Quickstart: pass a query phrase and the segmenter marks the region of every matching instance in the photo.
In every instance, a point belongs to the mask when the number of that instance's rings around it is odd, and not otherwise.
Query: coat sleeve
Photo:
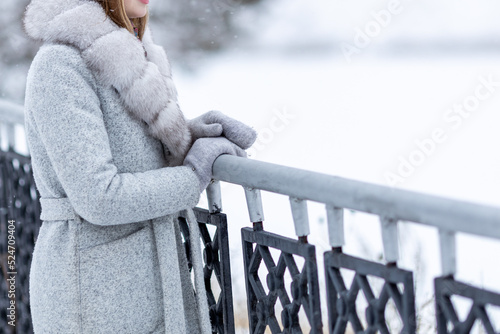
[[[195,173],[189,168],[184,166],[163,168],[139,173],[119,173],[113,162],[111,151],[93,75],[84,64],[79,54],[76,50],[61,46],[59,52],[55,46],[45,52],[40,51],[31,68],[28,77],[26,96],[26,115],[32,119],[38,135],[43,144],[54,170],[76,213],[89,222],[100,225],[111,225],[129,223],[147,220],[171,214],[196,205],[199,199],[199,182]]]

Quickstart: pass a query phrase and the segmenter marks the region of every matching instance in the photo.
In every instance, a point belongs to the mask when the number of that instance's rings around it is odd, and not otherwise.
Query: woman
[[[25,14],[25,30],[30,37],[44,42],[33,62],[28,75],[25,108],[25,121],[35,180],[41,197],[43,223],[36,243],[30,274],[30,296],[34,333],[211,333],[201,270],[200,249],[193,246],[196,295],[193,290],[177,221],[179,211],[186,210],[194,242],[197,230],[190,208],[196,205],[200,194],[210,181],[213,161],[221,154],[245,155],[244,150],[254,142],[256,135],[251,128],[218,112],[210,112],[190,121],[185,120],[178,106],[169,64],[163,49],[153,43],[147,26],[147,0],[32,0]]]

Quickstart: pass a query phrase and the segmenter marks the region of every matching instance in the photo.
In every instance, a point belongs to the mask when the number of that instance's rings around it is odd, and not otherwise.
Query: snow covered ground
[[[344,30],[339,26],[341,22],[329,22],[324,18],[335,13],[335,18],[344,17],[336,11],[343,9],[317,0],[325,9],[321,17],[319,12],[311,13],[296,0],[285,6],[275,5],[275,22],[251,19],[266,31],[252,44],[203,60],[197,72],[191,73],[177,69],[174,73],[183,110],[190,118],[210,109],[218,109],[255,127],[259,134],[258,142],[250,152],[255,159],[359,180],[486,204],[500,206],[500,176],[500,158],[496,145],[500,140],[500,54],[490,50],[467,52],[419,52],[412,55],[409,49],[383,47],[394,44],[411,31],[411,24],[387,27],[389,33],[375,37],[370,45],[348,60],[341,51],[342,42],[349,42],[348,26],[362,26],[363,20],[344,22]],[[432,278],[440,274],[437,232],[430,228],[403,225],[400,229],[403,267],[416,271],[419,306],[432,296]],[[500,272],[496,257],[500,252],[500,242],[459,235],[458,241],[458,279],[500,292]],[[233,269],[241,274],[234,277],[236,299],[242,298],[244,293],[240,236],[240,227],[249,226],[243,191],[239,186],[223,185],[223,205],[229,221]],[[348,212],[346,216],[346,252],[374,260],[380,259],[382,247],[378,222],[373,216]],[[265,226],[267,230],[293,237],[294,233],[287,197],[264,193]],[[312,228],[311,242],[317,245],[319,259],[328,247],[324,208],[311,202],[309,209]],[[470,36],[487,36],[499,28],[485,15],[485,25],[478,24],[467,30]],[[288,18],[303,15],[293,25],[280,21],[278,13]],[[463,31],[450,29],[447,34],[436,34],[437,41],[446,36],[459,36]],[[456,10],[453,27],[460,27],[460,15],[477,15]],[[407,20],[415,20],[420,16],[408,10]],[[336,3],[352,7],[345,12],[353,14],[354,8],[345,1]],[[310,17],[318,17],[318,25],[306,24],[312,22]],[[297,36],[296,43],[289,44],[291,36]],[[429,37],[424,30],[419,36]],[[329,35],[332,43],[325,43]]]

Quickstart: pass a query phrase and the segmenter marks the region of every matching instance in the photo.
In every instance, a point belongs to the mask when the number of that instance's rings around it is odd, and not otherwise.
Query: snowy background
[[[493,145],[500,140],[500,86],[460,123],[445,119],[451,109],[474,95],[482,77],[500,83],[499,4],[491,1],[463,2],[401,1],[399,13],[377,34],[373,30],[370,44],[348,58],[341,47],[347,43],[354,46],[357,32],[376,22],[373,14],[388,8],[388,0],[362,4],[358,2],[318,0],[308,1],[289,0],[265,3],[266,10],[257,16],[242,11],[241,21],[253,38],[241,42],[230,51],[205,58],[195,73],[179,71],[175,73],[185,114],[194,115],[213,108],[219,109],[254,126],[261,133],[251,156],[256,159],[389,186],[386,173],[397,173],[401,158],[407,159],[419,148],[415,142],[428,139],[436,129],[442,129],[443,139],[414,171],[395,186],[406,189],[500,206],[499,185],[500,156]],[[432,278],[440,274],[437,233],[434,229],[411,226],[401,227],[402,266],[415,271],[419,308],[432,298]],[[500,274],[495,254],[500,254],[499,243],[460,235],[458,241],[458,279],[498,291]],[[347,252],[374,260],[380,260],[382,248],[377,218],[361,214],[346,213]],[[248,225],[243,190],[238,187],[225,186],[223,192],[224,211],[228,214],[234,270],[241,272],[240,228]],[[265,229],[294,236],[287,197],[264,194]],[[313,226],[311,239],[317,246],[319,259],[328,247],[324,209],[318,205],[310,205],[310,219]],[[432,303],[423,310],[421,333],[432,332]],[[244,288],[242,277],[235,277],[236,296],[240,296]],[[276,114],[287,115],[281,123],[275,121]],[[462,304],[462,316],[468,305]],[[273,132],[274,123],[281,125]]]
[[[218,109],[253,126],[260,135],[250,154],[255,159],[385,185],[492,205],[500,206],[500,155],[495,143],[500,143],[500,3],[492,0],[460,1],[403,0],[399,1],[291,0],[258,1],[253,5],[227,0],[205,2],[197,21],[208,22],[203,13],[211,13],[231,25],[222,33],[216,19],[212,26],[214,33],[202,37],[203,43],[187,43],[197,32],[184,37],[182,25],[162,26],[169,13],[168,1],[151,0],[151,8],[155,37],[164,44],[170,56],[183,110],[189,119],[211,109]],[[402,267],[415,271],[419,308],[432,297],[432,278],[440,274],[437,232],[429,228],[401,225]],[[458,241],[458,279],[500,292],[500,272],[497,258],[500,253],[500,243],[460,235]],[[36,47],[26,43],[18,30],[0,33],[0,96],[22,103],[25,74],[29,60]],[[229,221],[235,298],[238,303],[244,299],[240,228],[249,225],[243,191],[239,186],[223,185],[223,206]],[[381,259],[382,246],[377,219],[360,213],[346,212],[346,253],[377,261]],[[287,197],[264,193],[265,229],[294,237]],[[311,203],[309,207],[312,234],[309,240],[317,246],[319,260],[329,247],[323,207]],[[472,101],[479,87],[489,94],[464,117],[452,112],[454,107]],[[403,160],[421,158],[395,185],[388,182],[387,175],[397,175]],[[442,140],[425,155],[419,154],[419,143],[432,138],[434,131],[440,131]],[[432,305],[425,307],[421,333],[432,332]],[[14,1],[2,0],[0,17],[8,28],[8,3],[14,8]],[[22,61],[16,62],[15,52],[25,55]],[[241,315],[245,310],[238,306],[234,312]],[[486,90],[484,80],[493,82]],[[196,8],[197,1],[189,1],[190,5]]]

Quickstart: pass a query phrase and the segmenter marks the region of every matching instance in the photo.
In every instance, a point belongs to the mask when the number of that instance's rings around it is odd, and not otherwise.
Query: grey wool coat
[[[140,110],[156,108],[165,114],[158,117],[163,124],[161,132],[178,123],[182,131],[183,119],[176,107],[176,98],[168,62],[162,49],[154,45],[148,32],[144,39],[145,57],[142,45],[128,32],[113,25],[102,28],[102,13],[99,4],[84,0],[33,0],[26,14],[25,27],[30,36],[45,42],[34,59],[28,75],[25,108],[25,122],[35,181],[41,197],[43,223],[35,246],[30,275],[30,296],[34,333],[210,333],[206,296],[200,282],[201,257],[195,241],[196,295],[193,288],[177,221],[179,211],[194,207],[199,199],[199,180],[190,168],[176,165],[185,148],[179,153],[172,147],[165,148],[167,131],[158,137],[159,130],[137,114]],[[105,53],[105,46],[98,47],[109,34],[115,34],[113,40],[123,38],[122,43],[114,48],[113,68],[107,71],[105,62],[111,55]],[[169,143],[181,142],[189,148],[189,138],[182,132],[173,135]],[[147,68],[142,72],[132,73],[138,63],[129,63],[134,57]],[[82,33],[79,26],[86,26],[88,31]],[[187,210],[191,223],[193,211]],[[165,94],[168,99],[160,106]],[[78,6],[88,6],[83,12]],[[119,77],[111,78],[115,71]]]

